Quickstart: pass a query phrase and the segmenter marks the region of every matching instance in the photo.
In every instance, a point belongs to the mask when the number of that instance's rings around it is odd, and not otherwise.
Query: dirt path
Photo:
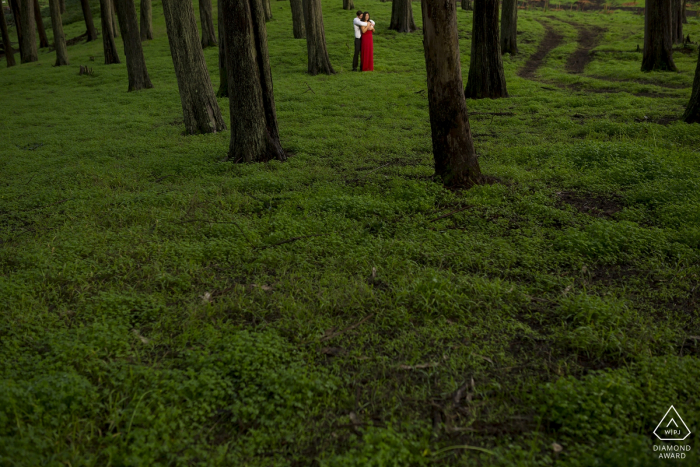
[[[544,37],[538,48],[534,54],[530,56],[525,64],[517,73],[518,76],[528,79],[534,79],[536,72],[549,52],[560,45],[563,39],[562,35],[557,33],[549,24],[538,20],[543,27],[545,28],[546,32]]]
[[[588,27],[578,23],[557,18],[553,16],[549,18],[564,22],[574,27],[578,33],[578,47],[574,52],[567,60],[566,67],[567,72],[572,73],[583,73],[585,67],[592,59],[590,52],[593,48],[597,46],[600,40],[601,36],[607,29],[593,25]]]

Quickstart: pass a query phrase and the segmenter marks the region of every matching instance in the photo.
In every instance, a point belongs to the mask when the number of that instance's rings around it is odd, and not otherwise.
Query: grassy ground
[[[468,102],[481,169],[501,182],[454,193],[431,181],[432,163],[421,35],[387,32],[391,3],[356,2],[376,18],[375,73],[351,73],[352,17],[337,1],[323,1],[329,51],[337,76],[306,76],[306,43],[292,38],[289,2],[274,2],[268,33],[282,143],[294,156],[286,163],[239,165],[224,162],[230,133],[184,137],[181,109],[159,1],[154,4],[155,39],[143,45],[154,89],[128,94],[125,65],[102,65],[101,41],[69,46],[70,67],[53,68],[54,54],[42,50],[38,63],[0,69],[0,312],[0,465],[464,465],[658,465],[652,431],[672,403],[693,432],[700,429],[700,319],[698,315],[700,235],[700,131],[677,120],[689,97],[697,52],[674,54],[680,73],[639,73],[644,18],[628,13],[520,12],[520,56],[504,57],[510,99]],[[584,74],[566,71],[582,26],[604,28]],[[516,74],[540,45],[547,26],[562,35],[530,80]],[[458,11],[463,77],[469,65],[471,12]],[[692,434],[686,460],[664,461],[697,466],[699,445]],[[214,86],[218,86],[217,49],[205,51]],[[700,21],[691,17],[685,34],[700,36]],[[84,33],[84,24],[66,25],[68,38]],[[77,76],[80,64],[93,67],[95,76]],[[228,121],[228,101],[218,101]]]

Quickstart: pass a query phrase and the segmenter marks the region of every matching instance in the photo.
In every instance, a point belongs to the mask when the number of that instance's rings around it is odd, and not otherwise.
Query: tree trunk
[[[663,70],[664,71],[677,71],[672,57],[671,8],[671,0],[646,0],[644,44],[643,57],[641,71]]]
[[[308,67],[308,73],[312,75],[316,75],[320,73],[327,74],[334,74],[327,51],[321,4],[320,0],[303,0],[303,6],[307,43]]]
[[[293,37],[297,39],[302,39],[306,37],[306,34],[304,22],[303,0],[290,0],[291,9],[293,25]],[[352,0],[349,1],[352,3]]]
[[[699,49],[698,62],[697,62],[694,79],[691,97],[682,118],[686,123],[700,123],[700,47]]]
[[[89,0],[80,0],[83,13],[87,30],[87,42],[92,41],[97,39],[97,32],[95,28],[91,11],[89,3]]]
[[[59,0],[60,6],[60,11],[62,15],[66,13],[66,7],[65,0]]]
[[[31,0],[20,0],[20,11],[22,35],[21,56],[21,63],[26,63],[38,61],[36,38],[34,11],[34,2]]]
[[[472,0],[461,0],[461,8],[464,10],[470,11],[473,10],[472,4]]]
[[[128,77],[128,91],[134,91],[153,87],[148,74],[140,38],[137,16],[133,0],[114,0],[124,45]]]
[[[672,21],[672,40],[674,44],[683,43],[683,7],[686,0],[672,0],[671,5],[672,13],[671,11]]]
[[[140,35],[141,41],[151,40],[153,39],[152,16],[152,0],[141,0],[140,5]]]
[[[225,41],[227,49],[226,62],[228,73],[231,128],[229,159],[235,162],[261,162],[275,159],[284,161],[286,157],[280,143],[267,44],[264,8],[261,0],[224,0]]]
[[[199,0],[199,7],[201,26],[201,32],[202,36],[201,43],[202,48],[205,48],[217,45],[216,34],[213,24],[213,12],[211,0]]]
[[[265,19],[266,22],[271,20],[272,18],[271,4],[270,0],[262,0],[263,6],[264,7]]]
[[[106,65],[111,64],[118,64],[120,61],[116,45],[113,27],[114,24],[112,0],[100,0],[101,18],[101,22],[103,42],[104,56]]]
[[[0,11],[0,27],[2,35],[3,46],[4,48],[7,67],[15,66],[16,64],[14,57],[13,49],[11,43],[7,25],[4,13],[4,11]]]
[[[34,4],[34,16],[36,24],[39,37],[39,48],[44,48],[49,47],[49,44],[41,15],[41,9],[38,0],[33,0]]]
[[[23,46],[22,23],[22,19],[21,10],[19,4],[19,0],[10,0],[10,5],[16,29],[18,40],[18,44],[20,51],[20,59],[23,54]]]
[[[226,53],[225,36],[223,6],[223,0],[218,0],[217,5],[218,15],[217,13],[218,33],[218,38],[219,46],[218,55],[219,67],[220,85],[216,95],[219,97],[228,97],[228,76],[226,66]]]
[[[465,91],[466,97],[475,99],[508,97],[499,42],[498,26],[499,10],[498,0],[480,0],[474,5],[472,36],[470,65],[467,84]]]
[[[54,46],[56,53],[56,59],[55,66],[62,66],[69,65],[69,61],[67,56],[67,52],[65,36],[63,29],[59,0],[49,0],[50,13],[54,39]]]
[[[682,0],[682,22],[683,24],[687,24],[688,23],[686,13],[686,0]]]
[[[436,176],[447,186],[469,186],[480,182],[482,178],[472,139],[466,104],[463,93],[456,13],[456,0],[422,0],[422,9],[425,59],[426,63],[429,111],[434,160]]]
[[[195,15],[191,0],[163,0],[163,8],[171,54],[173,61],[179,89],[183,111],[185,129],[188,134],[207,133],[215,133],[226,128],[218,105],[205,61],[203,50],[198,43],[198,34]]]
[[[343,9],[346,10],[351,10],[355,9],[355,8],[353,0],[343,0]]]
[[[392,12],[389,29],[398,31],[400,33],[411,33],[417,29],[414,22],[412,10],[412,0],[393,0],[392,5]]]
[[[500,40],[501,54],[509,53],[509,54],[514,55],[518,53],[517,44],[517,0],[503,0],[502,5],[503,9],[501,16],[501,36]]]
[[[109,4],[111,11],[113,38],[119,37],[119,28],[117,22],[117,16],[114,3],[114,0],[109,0]]]

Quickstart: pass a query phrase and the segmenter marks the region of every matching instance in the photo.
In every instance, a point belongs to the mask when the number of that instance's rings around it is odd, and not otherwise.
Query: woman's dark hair
[[[363,18],[364,16],[364,15],[368,15],[369,16],[370,15],[368,11],[365,11],[363,14]]]

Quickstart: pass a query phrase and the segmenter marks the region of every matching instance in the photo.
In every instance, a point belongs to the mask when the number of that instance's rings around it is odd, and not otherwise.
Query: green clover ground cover
[[[41,50],[39,62],[0,70],[0,312],[0,465],[460,465],[656,465],[651,432],[672,403],[694,432],[700,419],[700,287],[700,131],[677,120],[689,98],[697,51],[674,53],[680,74],[639,73],[644,18],[630,13],[520,12],[520,55],[504,57],[510,99],[468,102],[481,168],[497,182],[459,193],[434,184],[421,35],[388,32],[391,3],[356,2],[377,20],[374,74],[351,73],[352,15],[335,2],[324,1],[324,22],[335,76],[306,76],[306,43],[292,38],[289,3],[274,2],[268,33],[282,143],[293,156],[286,163],[240,165],[224,162],[230,133],[184,137],[180,103],[159,1],[154,4],[154,40],[143,45],[154,89],[128,94],[125,65],[103,66],[100,41],[69,46],[70,67],[53,68],[54,53]],[[567,72],[567,59],[577,48],[578,29],[570,23],[603,29],[584,74]],[[530,80],[515,74],[539,46],[547,26],[563,36]],[[459,10],[463,77],[469,65],[471,13]],[[204,51],[214,84],[218,86],[217,49]],[[684,32],[697,41],[700,22],[691,16]],[[79,22],[65,26],[68,39],[82,34],[85,27]],[[698,444],[691,435],[692,449],[683,463],[696,464]],[[95,76],[77,76],[80,64],[92,66]],[[228,100],[219,100],[227,121]]]

